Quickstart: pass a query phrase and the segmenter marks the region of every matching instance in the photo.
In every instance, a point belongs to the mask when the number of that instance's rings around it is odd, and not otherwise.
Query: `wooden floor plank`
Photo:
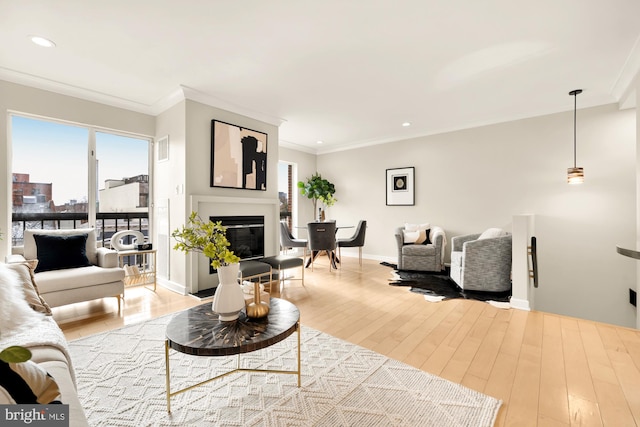
[[[538,312],[528,314],[522,344],[517,363],[515,376],[513,382],[513,388],[509,400],[509,406],[505,421],[505,425],[522,426],[537,426],[541,359],[543,332],[543,314]]]
[[[567,397],[567,390],[565,366],[560,320],[557,316],[549,315],[544,315],[544,327],[540,370],[541,376],[540,381],[539,420],[543,419],[545,424],[552,425],[556,422],[562,425],[570,425],[569,403]]]
[[[640,369],[637,363],[626,349],[623,342],[618,333],[618,328],[606,325],[598,324],[596,327],[601,338],[604,346],[621,388],[628,406],[628,410],[632,413],[635,425],[640,425]],[[615,407],[623,410],[620,405],[620,401],[616,401]]]
[[[567,378],[567,392],[569,401],[570,417],[572,425],[582,425],[597,426],[602,425],[602,422],[592,377],[589,368],[579,327],[579,321],[575,319],[561,318],[561,326],[563,345],[563,350],[565,357],[565,370]]]
[[[490,372],[493,368],[496,357],[504,338],[513,310],[501,310],[493,317],[492,322],[486,335],[482,341],[478,350],[472,362],[467,371],[466,375],[480,378],[486,381],[489,377]]]

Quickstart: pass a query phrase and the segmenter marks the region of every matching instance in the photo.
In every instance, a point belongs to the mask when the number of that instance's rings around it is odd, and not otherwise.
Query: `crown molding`
[[[287,120],[281,118],[257,111],[219,99],[211,95],[183,85],[180,85],[178,89],[158,101],[153,105],[152,109],[156,115],[179,102],[186,99],[194,101],[213,107],[241,115],[273,125],[278,127]]]
[[[298,151],[316,155],[318,154],[318,150],[315,149],[310,147],[304,146],[287,141],[283,140],[279,140],[278,143],[279,147],[281,147]]]
[[[635,87],[635,83],[640,71],[640,37],[638,37],[635,42],[633,47],[627,59],[610,91],[614,97],[619,103],[621,109],[636,107]]]
[[[219,99],[213,96],[182,85],[167,95],[150,105],[68,84],[20,72],[6,68],[0,66],[0,79],[22,85],[82,99],[132,111],[156,116],[171,107],[185,99],[196,101],[214,107],[252,118],[278,127],[287,120],[260,112]]]
[[[146,114],[152,114],[150,106],[146,104],[119,97],[56,81],[29,74],[24,73],[9,69],[0,67],[0,79],[14,83],[47,91],[107,105]]]

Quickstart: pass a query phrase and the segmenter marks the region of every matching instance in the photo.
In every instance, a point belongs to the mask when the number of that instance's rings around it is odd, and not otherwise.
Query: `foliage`
[[[20,363],[28,361],[32,355],[29,349],[19,346],[10,346],[0,352],[0,360],[7,363]]]
[[[221,222],[203,221],[196,212],[192,212],[186,224],[180,228],[173,231],[172,236],[177,242],[173,249],[182,251],[186,253],[193,252],[202,253],[206,256],[211,259],[211,265],[215,268],[239,262],[240,258],[227,248],[231,245],[226,237],[226,227],[222,226]]]
[[[316,211],[317,201],[319,201],[328,207],[333,206],[337,200],[334,196],[336,186],[327,180],[322,178],[320,174],[316,172],[316,173],[306,180],[306,182],[300,181],[297,185],[302,195],[312,200],[314,211]]]

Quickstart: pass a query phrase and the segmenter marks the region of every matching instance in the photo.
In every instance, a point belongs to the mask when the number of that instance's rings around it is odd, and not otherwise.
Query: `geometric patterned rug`
[[[166,325],[173,315],[158,318],[69,342],[81,402],[91,426],[221,426],[328,426],[492,426],[501,404],[499,400],[430,374],[366,349],[304,326],[301,340],[302,386],[297,388],[297,375],[244,372],[237,372],[175,396],[171,400],[172,413],[168,415],[166,404],[164,342]],[[237,364],[237,356],[223,357],[201,357],[187,355],[170,350],[171,390],[177,390],[233,369]],[[242,367],[288,370],[296,368],[297,333],[268,348],[242,355]]]

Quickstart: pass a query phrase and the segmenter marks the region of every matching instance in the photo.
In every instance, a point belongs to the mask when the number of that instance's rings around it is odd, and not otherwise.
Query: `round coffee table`
[[[225,322],[219,321],[217,314],[213,313],[211,303],[203,304],[181,312],[174,316],[167,326],[165,346],[167,411],[171,412],[170,401],[171,397],[232,373],[242,371],[293,374],[298,375],[298,388],[301,384],[300,359],[300,314],[298,308],[288,301],[271,297],[269,315],[263,318],[255,319],[247,317],[244,309],[237,320]],[[238,368],[174,392],[170,390],[169,348],[182,353],[199,356],[221,356],[238,355]],[[296,331],[298,335],[297,352],[298,367],[296,371],[240,368],[240,354],[254,351],[268,347],[288,337]]]

